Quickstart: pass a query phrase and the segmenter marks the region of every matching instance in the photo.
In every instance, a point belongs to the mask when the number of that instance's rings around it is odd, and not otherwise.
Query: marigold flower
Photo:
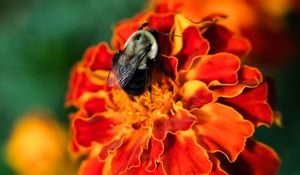
[[[228,17],[227,20],[223,20],[218,22],[233,31],[247,37],[253,45],[253,47],[249,61],[254,62],[262,63],[266,66],[272,66],[286,61],[287,55],[291,55],[295,48],[295,41],[293,41],[290,30],[288,28],[286,16],[287,16],[291,9],[293,0],[238,0],[240,1],[232,0],[221,1],[219,0],[149,0],[149,8],[159,13],[180,12],[193,21],[200,21],[208,15],[212,13],[224,14]]]
[[[79,110],[71,115],[72,141],[73,150],[79,154],[89,155],[87,159],[82,163],[79,174],[170,174],[175,175],[198,174],[238,174],[238,172],[248,172],[245,174],[275,174],[278,169],[280,162],[276,153],[270,148],[252,139],[256,127],[263,125],[270,126],[273,121],[273,112],[267,101],[268,93],[268,86],[261,73],[257,68],[242,64],[240,58],[248,53],[251,47],[250,42],[246,39],[232,32],[217,21],[224,16],[216,15],[207,16],[201,23],[194,23],[186,18],[181,14],[167,13],[143,12],[131,19],[125,20],[116,25],[112,42],[112,51],[106,43],[102,43],[87,50],[82,60],[73,68],[66,102],[67,106],[75,106]],[[153,28],[161,33],[170,33],[169,37],[161,35],[159,39],[159,46],[160,52],[158,58],[163,64],[166,70],[166,74],[159,68],[152,69],[151,93],[146,90],[141,96],[129,96],[121,89],[117,87],[110,88],[105,84],[112,65],[112,59],[117,50],[121,49],[129,36],[137,30],[139,26],[148,20],[148,28]],[[171,34],[181,35],[181,37],[172,36]]]
[[[67,136],[67,132],[61,125],[51,118],[51,115],[43,110],[31,112],[21,117],[16,123],[12,131],[9,139],[6,145],[6,152],[7,162],[17,174],[24,175],[52,175],[63,174],[70,175],[75,172],[75,166],[69,161],[67,146],[68,141]]]

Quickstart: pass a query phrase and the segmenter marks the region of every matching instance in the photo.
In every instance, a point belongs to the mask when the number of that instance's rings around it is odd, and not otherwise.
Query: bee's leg
[[[155,64],[166,76],[168,76],[168,72],[165,66],[162,61],[157,60],[156,59]]]
[[[168,75],[168,73],[166,67],[162,64],[161,63],[160,67],[163,72],[167,77]]]
[[[117,51],[113,58],[112,62],[113,66],[114,64],[115,66],[119,58],[122,53],[122,51],[118,50],[120,51]]]
[[[149,67],[147,67],[146,70],[146,86],[148,90],[150,93],[150,95],[152,91],[151,80],[151,73]]]
[[[153,102],[152,95],[152,86],[151,82],[152,78],[150,69],[151,68],[147,67],[146,72],[146,85],[148,92],[149,90],[151,103]]]

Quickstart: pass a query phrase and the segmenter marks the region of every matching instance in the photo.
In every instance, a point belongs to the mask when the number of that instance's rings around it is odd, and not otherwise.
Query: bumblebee
[[[145,23],[135,32],[129,37],[124,46],[124,49],[119,51],[114,55],[112,63],[112,68],[109,74],[107,81],[108,86],[111,87],[115,86],[117,84],[128,94],[133,96],[137,96],[142,94],[145,91],[146,85],[150,91],[151,70],[156,60],[155,60],[158,54],[158,43],[159,33],[155,30],[151,28],[147,30],[142,29],[148,24]]]

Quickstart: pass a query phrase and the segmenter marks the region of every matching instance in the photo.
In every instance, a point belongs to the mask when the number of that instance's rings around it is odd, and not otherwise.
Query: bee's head
[[[135,42],[141,42],[144,38],[143,33],[139,32],[137,32],[133,35],[132,40]]]
[[[148,54],[149,59],[153,59],[156,57],[158,49],[158,46],[156,38],[152,33],[151,31],[147,30],[139,30],[135,32],[128,38],[128,39],[125,44],[124,47],[126,50],[134,53],[141,52],[148,52],[147,56]]]
[[[145,32],[147,31],[141,30],[134,32],[128,39],[125,44],[125,47],[133,45],[142,44],[144,45],[145,44],[150,42],[148,40],[150,39],[146,36]]]

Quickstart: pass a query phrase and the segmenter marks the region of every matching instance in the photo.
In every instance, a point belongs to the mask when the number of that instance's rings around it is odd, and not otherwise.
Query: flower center
[[[151,83],[151,93],[147,88],[142,95],[138,96],[129,96],[124,90],[120,89],[113,89],[112,92],[113,96],[113,100],[117,107],[118,112],[123,114],[127,116],[126,119],[131,124],[134,129],[138,129],[142,127],[151,125],[151,121],[158,118],[165,117],[171,112],[172,103],[174,102],[174,93],[173,91],[174,87],[172,81],[161,72],[157,73],[153,72]]]

